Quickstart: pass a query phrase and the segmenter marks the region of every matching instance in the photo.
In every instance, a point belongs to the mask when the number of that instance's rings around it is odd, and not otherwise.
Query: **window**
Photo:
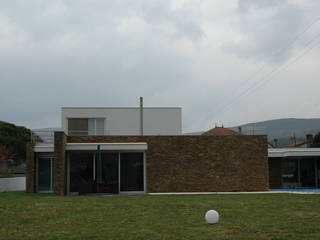
[[[38,160],[38,191],[52,191],[53,175],[53,158],[51,157],[39,157]]]
[[[70,156],[70,192],[74,192],[89,193],[94,192],[93,188],[94,186],[94,176],[93,171],[94,165],[93,161],[94,161],[93,153],[71,153]]]
[[[101,165],[99,164],[97,154],[96,152],[86,152],[82,151],[76,152],[72,151],[68,153],[69,165],[69,192],[78,192],[79,194],[96,193],[110,193],[129,192],[143,192],[145,188],[145,173],[144,152],[108,152],[110,151],[101,152]],[[100,171],[101,166],[101,174],[102,181],[98,181],[98,175]]]
[[[90,136],[101,135],[105,135],[104,132],[104,125],[105,119],[103,118],[91,118],[87,119],[83,118],[71,118],[73,119],[68,119],[68,134],[74,136],[85,136],[89,135]]]
[[[298,164],[298,160],[296,159],[284,159],[282,163],[282,175],[283,183],[284,187],[297,187],[300,185],[299,182],[299,175],[298,170],[299,172]]]
[[[120,153],[120,172],[121,180],[120,191],[143,191],[144,189],[144,178],[143,153],[139,152],[135,153]]]
[[[89,134],[87,135],[104,135],[104,119],[100,118],[96,118],[98,119],[88,119],[88,130]]]

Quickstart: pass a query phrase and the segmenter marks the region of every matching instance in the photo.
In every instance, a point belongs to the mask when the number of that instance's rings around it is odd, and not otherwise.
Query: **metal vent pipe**
[[[140,135],[143,136],[143,97],[140,97]]]

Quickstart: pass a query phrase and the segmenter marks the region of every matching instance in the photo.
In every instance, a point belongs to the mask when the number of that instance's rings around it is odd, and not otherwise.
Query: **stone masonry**
[[[147,192],[200,192],[223,191],[265,191],[269,189],[267,141],[266,136],[249,136],[240,135],[236,136],[80,136],[68,136],[66,141],[75,143],[94,142],[145,142],[149,145],[146,154],[146,174]]]
[[[55,194],[60,195],[66,195],[67,177],[66,144],[70,143],[137,142],[145,142],[149,145],[146,154],[146,180],[147,192],[203,192],[226,191],[267,191],[269,187],[267,140],[266,136],[247,136],[243,135],[231,136],[67,136],[62,132],[55,132],[54,141],[54,162],[53,185]],[[27,192],[35,192],[35,158],[31,146],[27,153]]]
[[[35,178],[36,180],[35,173],[36,171],[35,156],[33,149],[34,145],[30,143],[26,145],[26,192],[31,193],[36,191]]]
[[[67,178],[67,167],[66,148],[67,138],[64,132],[55,132],[54,135],[54,160],[53,181],[53,185],[54,193],[58,195],[64,195],[66,194]]]

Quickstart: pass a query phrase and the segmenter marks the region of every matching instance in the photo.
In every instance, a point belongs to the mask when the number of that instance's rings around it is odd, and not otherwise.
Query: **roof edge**
[[[140,109],[140,107],[61,107],[61,109]],[[182,109],[182,107],[142,107],[145,109]]]

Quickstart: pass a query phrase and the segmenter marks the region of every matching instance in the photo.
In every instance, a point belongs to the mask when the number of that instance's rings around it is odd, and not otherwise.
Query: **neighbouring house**
[[[284,148],[293,148],[291,147],[300,148],[310,148],[312,144],[313,140],[313,135],[311,134],[307,134],[305,139],[304,140],[296,141],[294,139],[293,143],[287,144],[281,147]]]
[[[215,127],[203,133],[202,135],[206,135],[219,136],[226,136],[237,135],[241,135],[241,128],[239,128],[239,132],[237,132],[227,128],[222,127],[224,126],[219,127],[216,125]]]
[[[306,148],[307,146],[307,141],[305,140],[300,140],[302,141],[297,141],[293,143],[287,144],[282,146],[282,148],[290,148],[294,147],[299,148]]]
[[[270,188],[320,188],[320,148],[310,148],[312,143],[313,139],[312,135],[308,134],[305,140],[286,145],[280,148],[268,148],[269,166],[269,170]]]
[[[143,107],[142,103],[136,108],[62,108],[61,113],[62,131],[55,131],[51,142],[43,141],[37,137],[27,147],[27,175],[26,192],[53,192],[59,195],[97,193],[129,193],[164,192],[201,192],[224,191],[265,191],[269,189],[267,136],[248,136],[236,134],[190,136],[182,135],[182,113],[181,108],[153,108]]]

